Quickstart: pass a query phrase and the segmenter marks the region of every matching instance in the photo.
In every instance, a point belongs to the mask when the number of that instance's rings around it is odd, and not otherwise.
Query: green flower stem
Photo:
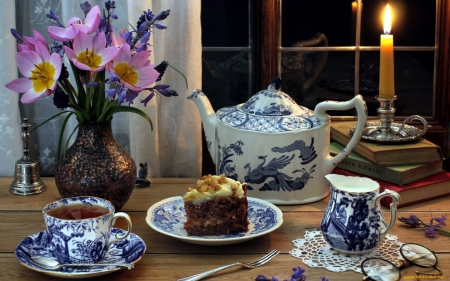
[[[65,118],[62,125],[59,137],[57,151],[56,157],[56,161],[58,161],[60,157],[60,154],[62,142],[63,136],[67,123],[71,116],[75,112],[70,112]]]
[[[104,119],[106,115],[110,109],[117,105],[117,100],[115,100],[113,101],[105,104],[103,108],[102,112],[97,121],[102,122],[100,121],[105,121]]]
[[[70,87],[66,84],[70,84],[70,82],[66,79],[62,80],[64,81],[58,81],[58,85],[62,88],[65,93],[69,95],[70,103],[75,104],[76,104],[76,99],[74,95],[70,89]]]
[[[95,98],[94,111],[95,116],[99,116],[101,114],[101,110],[103,106],[105,99],[104,95],[100,94],[105,92],[105,88],[104,84],[100,84],[99,86],[100,88]]]
[[[177,72],[184,78],[186,86],[186,89],[188,89],[188,82],[186,76],[179,70],[171,65],[168,66],[170,67]]]
[[[54,115],[43,122],[29,130],[30,134],[35,130],[37,129],[48,122],[62,114],[67,113],[71,114],[72,112],[73,111],[65,110],[63,111],[62,111]]]
[[[65,159],[66,151],[68,150],[69,142],[71,138],[76,131],[79,127],[82,122],[79,122],[74,129],[68,138],[66,142],[65,148],[64,150],[63,159]]]
[[[69,92],[75,97],[73,98],[78,98],[78,93],[68,79],[64,79],[64,83],[66,84],[70,91]]]
[[[73,75],[77,85],[78,91],[78,95],[77,104],[81,107],[86,104],[86,93],[84,87],[84,85],[82,84],[80,76],[79,77],[77,69],[73,63],[74,62],[70,62],[71,67],[74,74],[75,75]],[[87,110],[87,108],[84,108],[84,110]]]
[[[90,108],[93,97],[96,92],[95,89],[98,87],[94,86],[92,86],[88,88],[88,92],[86,100],[86,108]],[[96,82],[98,81],[99,73],[99,72],[95,72],[93,77],[91,81],[95,81]],[[101,72],[105,72],[103,71],[105,70],[101,71]],[[90,113],[90,110],[89,111]]]

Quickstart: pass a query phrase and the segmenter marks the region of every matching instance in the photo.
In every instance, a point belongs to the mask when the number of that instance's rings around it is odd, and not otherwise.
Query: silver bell
[[[31,125],[27,118],[23,118],[24,121],[21,124],[22,132],[23,150],[24,154],[22,158],[15,162],[15,167],[14,180],[11,184],[9,190],[11,193],[19,195],[28,195],[37,194],[42,192],[46,190],[46,186],[40,178],[39,171],[39,167],[37,162],[32,160],[27,153],[29,152],[28,145],[30,135],[28,129]]]

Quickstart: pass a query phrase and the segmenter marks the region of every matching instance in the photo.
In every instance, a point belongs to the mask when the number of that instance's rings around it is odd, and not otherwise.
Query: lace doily
[[[310,267],[321,267],[333,272],[342,272],[348,270],[352,270],[361,273],[360,265],[364,259],[371,257],[383,258],[392,262],[398,260],[403,260],[399,250],[400,247],[403,243],[397,241],[397,236],[387,234],[375,250],[370,253],[362,255],[349,255],[343,254],[333,249],[324,239],[321,231],[310,231],[306,230],[305,237],[293,241],[295,248],[289,252],[294,257],[302,259],[302,262]]]

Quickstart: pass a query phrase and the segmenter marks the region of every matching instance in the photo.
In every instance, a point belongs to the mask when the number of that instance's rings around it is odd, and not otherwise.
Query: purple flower
[[[166,89],[162,90],[158,90],[159,93],[164,96],[169,97],[174,96],[178,96],[178,94],[175,90],[169,89]]]
[[[162,11],[157,15],[154,17],[153,21],[160,21],[166,19],[170,14],[170,9],[167,10],[163,11]]]
[[[159,84],[154,87],[159,90],[163,90],[171,87],[169,86],[171,85],[165,84]]]
[[[436,225],[437,227],[442,228],[444,226],[446,226],[446,222],[445,224],[446,219],[446,215],[444,215],[446,214],[442,215],[442,217],[435,217],[434,219],[437,223],[438,221],[438,225]]]
[[[156,81],[160,81],[166,70],[169,65],[168,61],[165,60],[160,63],[160,64],[153,68],[156,70],[160,73],[160,74],[157,79]]]
[[[115,96],[120,92],[120,88],[119,87],[117,88],[113,88],[105,89],[105,92],[107,96],[111,101],[114,100]]]
[[[139,40],[142,42],[140,43],[147,44],[150,37],[150,32],[146,32]]]
[[[140,47],[133,49],[137,52],[135,53],[138,53],[142,51],[147,50],[147,44],[142,44]]]
[[[124,88],[118,93],[118,105],[120,106],[124,101],[126,97],[127,94],[127,90],[128,89]]]
[[[60,81],[64,80],[69,78],[69,73],[66,66],[64,64],[63,62],[60,75],[58,79]]]
[[[139,27],[138,29],[138,33],[141,34],[145,32],[147,29],[148,31],[148,28],[150,24],[148,21],[144,21]]]
[[[304,269],[300,267],[297,267],[292,269],[294,271],[292,275],[292,278],[296,280],[297,281],[302,281],[306,280],[306,276],[302,274],[305,272],[305,269]]]
[[[129,105],[133,104],[133,100],[139,95],[139,92],[130,92],[126,95],[125,100],[126,103],[127,101]]]
[[[256,279],[254,280],[257,281],[279,281],[277,280],[279,279],[274,276],[272,276],[272,278],[267,277],[263,275],[258,275]]]
[[[57,87],[54,93],[53,98],[53,102],[56,107],[62,110],[69,107],[69,103],[70,99],[69,95],[68,95],[59,87]]]
[[[46,14],[46,17],[55,21],[58,21],[59,19],[58,15],[52,10],[50,10],[50,12]]]
[[[63,46],[64,45],[58,42],[54,41],[54,44],[51,46],[52,52],[59,53],[64,51]]]
[[[326,277],[322,276],[320,277],[321,279],[321,281],[329,281]]]
[[[106,32],[106,20],[103,18],[101,18],[99,22],[99,24],[97,28],[97,32],[99,33],[102,32]]]
[[[94,87],[99,85],[99,83],[94,81],[92,81],[88,83],[87,86],[88,87]]]
[[[425,235],[429,237],[435,238],[435,236],[439,234],[439,231],[436,231],[436,225],[432,225],[433,219],[434,218],[430,219],[430,224],[429,226],[425,228]]]
[[[146,13],[146,11],[143,11],[143,13],[140,17],[137,23],[137,29],[141,31],[138,33],[142,33],[143,31],[141,28],[141,27],[143,23],[152,21],[154,17],[154,15],[150,9],[148,9]],[[149,27],[149,23],[148,25],[147,23],[145,28],[147,28]]]
[[[167,26],[162,24],[156,23],[155,22],[155,27],[160,30],[168,29],[167,28]]]
[[[115,1],[111,1],[109,0],[105,2],[105,7],[107,11],[112,10],[110,9],[114,9],[116,8],[115,3]]]
[[[112,16],[110,17],[117,20],[118,18],[118,16],[117,15],[113,13],[114,14],[109,15]]]
[[[23,39],[22,38],[16,29],[11,28],[10,31],[11,33],[18,43],[22,44],[23,43]]]
[[[141,100],[141,103],[143,103],[145,107],[146,107],[148,103],[154,96],[155,95],[153,91],[151,91],[151,93],[143,100]]]
[[[124,34],[120,34],[120,35],[124,40],[125,38],[126,43],[131,46],[132,45],[133,45],[132,41],[133,39],[132,32],[128,32]]]
[[[424,225],[422,221],[416,216],[415,215],[411,215],[408,217],[404,217],[398,218],[398,220],[406,224],[416,228],[421,226]]]
[[[271,279],[263,275],[258,275],[255,280],[256,281],[271,281]]]
[[[83,2],[85,3],[80,4],[80,6],[83,11],[86,17],[87,13],[91,10],[91,4],[87,1]]]

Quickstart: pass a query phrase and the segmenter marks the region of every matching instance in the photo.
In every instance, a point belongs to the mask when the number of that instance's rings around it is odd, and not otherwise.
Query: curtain
[[[156,95],[145,108],[138,100],[145,98],[145,93],[141,93],[132,106],[136,106],[148,114],[152,120],[154,128],[152,132],[149,125],[140,115],[128,113],[116,113],[113,118],[113,133],[117,142],[130,153],[137,165],[147,162],[149,169],[148,177],[199,177],[201,173],[201,120],[194,104],[185,97],[195,89],[201,87],[201,45],[200,0],[179,1],[175,0],[116,0],[116,13],[119,18],[112,23],[118,31],[135,25],[142,12],[150,9],[156,14],[163,10],[170,9],[170,16],[163,22],[168,28],[164,30],[153,30],[150,41],[152,46],[151,64],[157,64],[165,60],[185,74],[188,80],[188,88],[181,75],[169,67],[160,83],[168,84],[178,92],[179,96],[169,98]],[[72,16],[85,18],[79,4],[85,1],[43,0],[30,1],[26,0],[3,0],[2,5],[4,13],[0,19],[0,52],[5,55],[0,63],[0,81],[3,85],[18,77],[17,65],[15,61],[16,43],[9,29],[15,27],[22,36],[32,36],[33,28],[43,34],[48,42],[52,42],[46,27],[52,23],[45,15],[52,9],[64,24]],[[32,128],[60,111],[53,104],[53,96],[42,98],[31,104],[20,104],[20,95],[4,87],[0,94],[3,101],[0,105],[0,156],[3,161],[0,167],[0,176],[12,176],[14,172],[14,163],[23,156],[20,123],[25,116],[32,124]],[[60,115],[31,134],[29,143],[30,155],[32,159],[39,162],[41,176],[53,176],[55,167],[55,161],[58,139],[64,115]],[[69,145],[73,142],[76,134],[69,136],[77,124],[74,116],[65,131],[64,142],[70,138]],[[99,5],[103,10],[105,0],[88,1],[93,5]]]

